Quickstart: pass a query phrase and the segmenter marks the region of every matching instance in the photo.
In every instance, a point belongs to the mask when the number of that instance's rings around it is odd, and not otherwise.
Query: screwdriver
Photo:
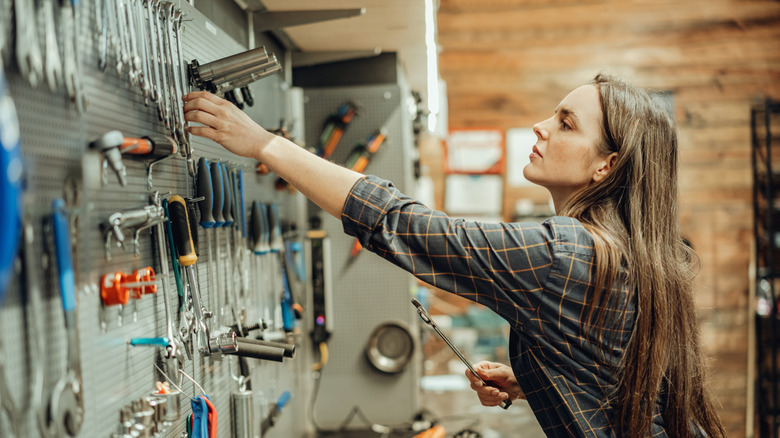
[[[209,343],[210,336],[205,320],[197,275],[196,263],[198,258],[195,252],[190,227],[186,202],[181,196],[175,195],[168,200],[171,224],[173,231],[174,242],[177,250],[179,264],[185,267],[190,288],[197,324],[199,325],[198,340],[201,354],[210,355],[211,351]]]
[[[281,223],[277,204],[271,204],[269,207],[269,229],[271,234],[270,241],[271,252],[278,253],[279,255],[280,270],[283,288],[282,311],[284,329],[291,332],[296,326],[295,320],[301,319],[303,315],[302,308],[299,303],[295,300],[290,283],[289,278],[285,254],[285,248],[282,234]]]
[[[225,222],[223,214],[223,180],[219,163],[214,162],[209,165],[211,180],[212,212],[212,216],[214,220],[214,227],[218,228],[223,226]],[[221,256],[220,233],[218,229],[214,231],[215,235],[216,251],[216,273],[215,278],[217,282],[217,290],[216,292],[219,303],[224,296],[223,285],[221,278],[221,262],[222,258]],[[220,303],[219,310],[220,319],[224,316],[224,308]]]
[[[201,157],[198,162],[197,167],[197,177],[196,190],[197,196],[204,198],[199,202],[200,214],[200,220],[199,225],[207,230],[215,227],[216,223],[213,213],[213,206],[214,202],[210,164],[207,158]],[[211,282],[211,294],[213,298],[212,304],[214,309],[218,308],[216,301],[217,294],[216,293],[217,288],[214,282],[217,268],[214,264],[214,259],[212,256],[211,242],[207,233],[206,238],[206,242],[208,262],[208,275]],[[214,233],[216,239],[216,230]]]

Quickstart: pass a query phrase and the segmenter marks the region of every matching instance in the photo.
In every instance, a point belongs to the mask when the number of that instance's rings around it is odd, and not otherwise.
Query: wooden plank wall
[[[567,93],[600,72],[613,73],[639,85],[672,92],[680,131],[681,155],[681,218],[683,229],[701,258],[696,297],[702,322],[704,346],[711,360],[711,381],[722,405],[721,414],[731,437],[745,437],[752,420],[746,420],[748,355],[749,273],[752,220],[749,108],[753,98],[769,96],[780,100],[780,1],[674,0],[441,0],[438,18],[441,75],[448,87],[449,127],[529,127],[548,116]],[[508,188],[504,206],[505,219],[510,220],[516,199],[529,196],[527,191]]]

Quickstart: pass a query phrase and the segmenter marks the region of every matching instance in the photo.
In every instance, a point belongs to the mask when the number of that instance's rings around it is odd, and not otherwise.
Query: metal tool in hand
[[[81,370],[78,327],[76,287],[72,260],[68,222],[64,200],[56,199],[53,203],[54,212],[52,221],[62,302],[63,306],[67,340],[67,367],[66,374],[56,383],[52,392],[49,407],[49,419],[59,432],[58,436],[77,436],[82,426],[84,414],[84,400]]]
[[[418,315],[426,324],[430,325],[460,359],[464,363],[474,376],[478,378],[485,386],[495,387],[495,384],[491,384],[491,382],[485,381],[477,372],[471,363],[443,333],[436,324],[421,303],[416,299],[412,297],[411,303],[416,307]],[[500,406],[504,409],[507,409],[513,403],[508,399],[501,402]]]

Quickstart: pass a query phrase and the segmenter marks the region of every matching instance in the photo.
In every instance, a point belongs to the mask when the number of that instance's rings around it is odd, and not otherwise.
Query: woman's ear
[[[617,161],[618,156],[617,152],[613,152],[604,158],[604,160],[600,162],[598,166],[595,170],[591,179],[595,182],[599,182],[603,180],[610,172]]]

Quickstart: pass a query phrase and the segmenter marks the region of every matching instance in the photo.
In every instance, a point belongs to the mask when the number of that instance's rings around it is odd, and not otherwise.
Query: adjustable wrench
[[[45,68],[45,75],[48,86],[52,91],[57,89],[62,80],[62,69],[60,56],[56,38],[56,28],[54,18],[54,0],[44,0],[42,7],[42,12],[44,19],[45,43],[45,58],[44,62]]]
[[[69,98],[75,103],[79,113],[83,113],[85,105],[84,97],[81,88],[81,82],[78,67],[76,48],[76,41],[78,37],[78,30],[75,24],[75,18],[76,10],[73,4],[76,0],[61,0],[61,7],[62,39],[64,46],[64,67],[65,85]]]
[[[74,437],[79,433],[83,422],[84,408],[84,401],[81,370],[78,325],[76,288],[72,260],[68,219],[65,210],[65,202],[61,199],[56,199],[53,203],[54,212],[52,220],[58,267],[60,288],[63,307],[67,339],[67,367],[66,374],[56,383],[52,392],[49,407],[49,419],[56,428],[59,436],[67,435]]]

